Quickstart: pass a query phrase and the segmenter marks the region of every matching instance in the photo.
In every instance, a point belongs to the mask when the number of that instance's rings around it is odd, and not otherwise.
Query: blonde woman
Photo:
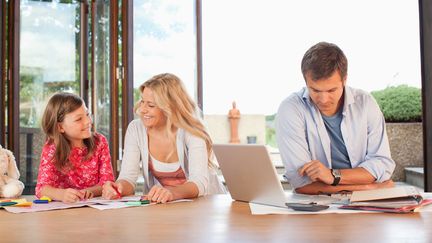
[[[163,203],[178,199],[195,198],[199,196],[225,192],[224,188],[216,175],[212,161],[212,141],[200,119],[197,115],[197,106],[187,93],[180,79],[173,74],[165,73],[153,77],[140,86],[141,98],[135,107],[135,112],[139,115],[140,119],[133,120],[129,125],[125,136],[124,153],[120,174],[116,182],[106,182],[103,188],[103,197],[109,199],[134,194],[136,183],[140,170],[140,164],[142,165],[144,180],[144,193],[148,199],[154,202]]]

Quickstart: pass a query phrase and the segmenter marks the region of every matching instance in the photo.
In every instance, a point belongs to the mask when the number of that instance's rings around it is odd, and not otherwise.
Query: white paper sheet
[[[5,207],[3,208],[9,212],[16,213],[22,213],[37,212],[54,210],[72,208],[81,207],[89,205],[89,202],[79,202],[71,204],[67,204],[62,202],[60,202],[54,201],[56,202],[51,202],[44,204],[37,204],[33,203],[32,206],[28,207],[12,207],[14,206]]]
[[[12,206],[3,208],[12,213],[21,213],[38,212],[63,209],[81,207],[88,206],[99,210],[116,209],[130,207],[136,207],[133,205],[127,205],[126,202],[140,201],[141,196],[127,196],[120,199],[108,200],[101,197],[93,198],[89,200],[81,201],[74,203],[65,203],[57,201],[53,201],[45,204],[37,204],[33,203],[31,207],[14,207]],[[177,200],[168,203],[189,202],[194,200],[186,199]],[[139,206],[147,206],[157,204],[152,202],[151,204],[145,204]]]
[[[144,207],[154,205],[157,203],[144,204],[142,205],[128,205],[124,202],[114,201],[110,202],[109,202],[101,204],[97,204],[87,205],[90,207],[101,210],[116,209],[130,207]],[[180,199],[174,201],[168,202],[168,204],[182,202],[191,202],[194,200],[188,199]]]
[[[301,194],[290,192],[285,192],[286,202],[299,203],[309,203],[313,202],[318,204],[327,205],[334,203],[341,204],[345,199],[347,200],[350,198],[344,197],[338,197],[323,195],[311,195]]]
[[[340,205],[328,205],[330,206],[328,209],[316,212],[298,211],[296,211],[287,207],[288,208],[277,207],[271,206],[252,203],[249,203],[250,208],[252,216],[253,215],[258,215],[279,214],[320,214],[339,213],[343,214],[350,213],[377,213],[375,212],[367,211],[347,210],[339,209]]]
[[[93,205],[98,204],[104,204],[117,203],[121,203],[126,204],[123,202],[130,201],[139,201],[142,196],[127,196],[120,199],[108,200],[101,197],[94,198],[87,200],[74,203],[65,203],[57,201],[53,201],[45,204],[37,204],[33,203],[31,207],[14,207],[12,206],[8,207],[4,207],[8,212],[17,213],[39,212],[44,211],[56,210],[63,209],[80,207]]]
[[[87,202],[91,203],[95,203],[104,204],[112,202],[124,202],[135,201],[139,201],[141,198],[141,196],[125,196],[119,199],[105,199],[101,197],[98,197],[87,200]]]
[[[324,210],[316,212],[296,211],[292,209],[288,208],[284,208],[271,206],[252,203],[249,203],[250,208],[252,215],[257,215],[280,214],[320,214],[339,213],[343,214],[352,213],[380,213],[378,212],[359,210],[353,210],[339,209],[340,205],[344,202],[349,199],[349,195],[341,196],[330,196],[333,198],[341,199],[341,201],[337,201],[330,202],[333,204],[327,204],[330,200],[327,199],[326,196],[310,196],[301,194],[297,194],[289,192],[287,195],[288,199],[292,198],[293,201],[298,202],[302,202],[307,203],[312,201],[321,204],[330,205],[329,209]],[[420,208],[418,212],[432,212],[432,205],[428,205]],[[432,193],[422,193],[423,198],[428,199],[432,198]]]
[[[99,210],[116,209],[131,207],[133,206],[129,205],[128,205],[124,202],[109,202],[111,203],[100,204],[96,204],[88,205],[89,207],[94,208]],[[144,204],[146,205],[141,205],[143,206],[147,205],[147,206],[151,204]]]

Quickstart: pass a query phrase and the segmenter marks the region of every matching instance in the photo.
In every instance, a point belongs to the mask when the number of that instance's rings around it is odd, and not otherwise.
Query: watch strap
[[[338,173],[332,169],[331,168],[331,173],[334,178],[334,180],[332,184],[330,185],[334,186],[338,185],[341,179],[340,174],[341,173]]]

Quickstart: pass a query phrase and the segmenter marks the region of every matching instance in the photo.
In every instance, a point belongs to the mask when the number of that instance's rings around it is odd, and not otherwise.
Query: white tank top
[[[161,172],[174,172],[178,170],[180,166],[180,162],[179,161],[170,163],[163,162],[156,160],[151,154],[150,157],[152,161],[153,167],[156,171]]]

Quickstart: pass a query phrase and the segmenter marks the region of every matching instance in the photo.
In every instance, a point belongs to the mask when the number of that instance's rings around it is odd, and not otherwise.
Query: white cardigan
[[[205,141],[189,133],[182,129],[178,129],[176,139],[177,151],[180,164],[185,173],[187,181],[195,183],[199,191],[199,196],[226,192],[223,185],[218,178],[215,170],[208,166],[208,156]],[[124,150],[120,173],[118,180],[122,179],[128,181],[135,187],[140,171],[140,162],[142,164],[144,179],[144,195],[155,185],[160,184],[149,171],[148,164],[149,153],[147,132],[145,127],[140,119],[134,119],[129,125],[125,135]]]

